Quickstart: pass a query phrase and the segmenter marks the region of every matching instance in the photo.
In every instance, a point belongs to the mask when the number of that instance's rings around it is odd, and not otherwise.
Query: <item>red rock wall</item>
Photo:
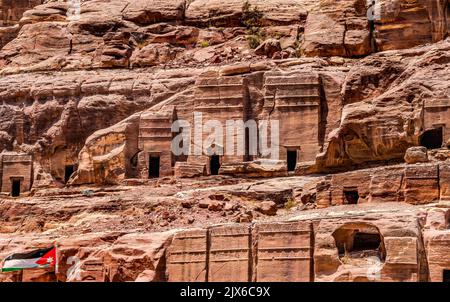
[[[228,225],[213,227],[206,230],[197,230],[181,232],[175,236],[169,249],[167,271],[169,281],[208,281],[212,282],[257,281],[313,281],[311,273],[312,265],[311,257],[312,251],[312,231],[309,223],[299,222],[285,222],[283,223],[264,223],[253,226],[245,224],[239,225]]]
[[[44,2],[44,0],[0,0],[0,49],[5,45],[14,39],[18,35],[19,31],[19,27],[14,25],[18,24],[19,20],[21,19],[24,12]]]
[[[16,24],[21,18],[24,12],[44,2],[44,0],[0,0],[0,26],[10,26]]]
[[[199,229],[176,230],[167,232],[130,234],[114,233],[97,233],[57,240],[59,265],[58,280],[65,281],[215,281],[315,281],[442,281],[444,270],[450,269],[448,258],[449,220],[448,209],[440,207],[414,210],[410,207],[399,211],[359,211],[339,212],[312,220],[287,221],[247,224],[228,224]],[[16,251],[50,245],[54,242],[53,238],[40,234],[12,238],[7,235],[0,236],[1,257]],[[339,254],[338,245],[348,241],[347,248],[351,249],[354,232],[379,232],[381,243],[380,247],[363,253]],[[0,280],[51,281],[55,278],[51,271],[29,271],[22,276],[11,274],[0,274]],[[79,269],[74,271],[74,263]]]
[[[207,236],[207,230],[200,229],[198,230],[189,230],[181,232],[175,235],[171,245],[168,251],[167,262],[167,271],[168,281],[174,282],[178,282],[182,281],[187,282],[205,282],[207,274],[207,247],[208,243]]]
[[[279,152],[281,160],[287,160],[287,151],[297,151],[297,162],[313,161],[318,153],[320,148],[319,137],[321,114],[321,105],[323,98],[321,95],[322,87],[317,74],[311,72],[305,73],[283,73],[269,72],[264,75],[265,77],[264,89],[265,99],[264,107],[265,111],[264,116],[268,120],[278,120],[280,124],[279,141]]]
[[[174,106],[168,106],[162,112],[143,114],[140,115],[139,127],[138,150],[142,151],[137,155],[138,165],[138,172],[139,178],[145,179],[149,178],[150,160],[150,156],[154,156],[159,157],[160,161],[159,174],[161,177],[173,175],[172,168],[174,164],[174,158],[171,151],[172,149],[171,144],[173,135],[171,131],[171,127],[176,115]]]
[[[332,205],[342,205],[348,203],[345,196],[345,191],[353,191],[358,192],[359,197],[358,204],[383,202],[406,202],[412,204],[420,204],[431,203],[440,200],[446,200],[448,195],[447,172],[447,164],[420,164],[418,165],[393,166],[376,169],[359,170],[350,172],[334,174],[329,176],[329,180],[322,181],[317,184],[318,204],[321,207],[326,207]],[[437,173],[440,168],[441,173]]]
[[[0,172],[1,178],[1,192],[6,193],[10,193],[12,186],[12,179],[20,179],[20,189],[21,193],[29,191],[31,187],[33,180],[33,165],[32,156],[28,155],[2,155],[0,157],[1,163],[0,167],[2,171]]]
[[[247,82],[244,76],[232,76],[228,77],[202,77],[197,80],[195,90],[195,102],[193,111],[202,114],[202,121],[198,120],[194,120],[195,116],[191,115],[192,125],[198,125],[201,121],[203,126],[209,121],[219,121],[224,127],[227,121],[235,121],[246,122],[249,108],[247,93]],[[235,130],[231,137],[227,137],[226,133],[224,128],[223,142],[216,142],[218,151],[222,147],[224,156],[221,156],[221,163],[246,161],[245,150],[242,150],[237,154],[238,147],[237,132]],[[192,159],[188,159],[189,162],[199,162],[207,165],[208,173],[210,170],[210,164],[207,157],[195,155]],[[227,150],[227,140],[233,141],[234,152]],[[202,138],[205,142],[210,133],[204,132]],[[196,149],[194,141],[191,147],[193,152]],[[243,133],[238,134],[243,136]]]
[[[258,282],[304,282],[313,281],[314,277],[312,273],[313,265],[311,257],[313,253],[312,245],[313,237],[312,227],[309,223],[301,222],[294,222],[290,223],[265,223],[257,224],[254,230],[256,237],[255,241],[257,246],[256,251],[255,278]]]

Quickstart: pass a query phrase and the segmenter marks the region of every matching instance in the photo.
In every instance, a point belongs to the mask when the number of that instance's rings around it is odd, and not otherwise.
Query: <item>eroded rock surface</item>
[[[0,274],[0,281],[422,281],[442,281],[450,268],[448,260],[450,180],[450,3],[446,0],[378,0],[373,7],[365,1],[221,0],[83,0],[77,16],[66,1],[0,1],[0,259],[12,253],[58,244],[60,271],[32,270],[19,274]],[[263,152],[263,127],[249,136],[258,138],[254,147],[246,136],[244,154],[210,155],[203,154],[173,155],[171,141],[181,130],[171,130],[174,122],[198,123],[198,112],[205,121],[278,122],[279,142],[271,145],[276,159]],[[230,261],[221,263],[221,251],[238,251]],[[222,144],[215,144],[214,151],[225,148]]]

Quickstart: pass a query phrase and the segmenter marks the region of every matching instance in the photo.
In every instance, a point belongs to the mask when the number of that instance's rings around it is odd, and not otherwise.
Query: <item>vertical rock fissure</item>
[[[244,88],[244,122],[246,122],[252,119],[253,119],[253,114],[251,104],[251,100],[250,96],[248,79],[244,78],[243,84]],[[245,131],[244,138],[245,160],[247,161],[251,160],[249,147],[250,141],[248,135],[247,136],[248,133],[244,127],[244,133]]]
[[[448,0],[444,8],[445,9],[445,13],[444,17],[446,26],[446,32],[444,38],[444,39],[450,36],[450,0]]]
[[[347,16],[345,12],[344,15],[344,30],[342,44],[344,49],[345,55],[345,57],[349,57],[350,55],[350,53],[347,47],[346,42],[346,37],[348,29],[347,23],[346,20]]]
[[[315,244],[314,227],[312,222],[309,227],[310,227],[310,282],[314,282],[315,277],[314,266],[314,248]]]
[[[254,229],[252,224],[250,224],[248,228],[248,235],[249,233],[248,240],[248,247],[249,245],[248,254],[248,260],[249,258],[248,265],[248,282],[257,281],[253,279],[255,278],[256,280],[256,275],[254,275],[254,271],[256,271],[256,263],[254,263],[254,261],[256,262],[257,260],[257,256],[256,249],[253,245],[253,241],[255,245],[257,245],[257,240],[253,240],[253,234],[252,230]]]
[[[322,77],[323,76],[319,75],[319,95],[320,99],[319,112],[319,123],[318,140],[319,144],[321,147],[321,152],[323,151],[323,147],[325,143],[326,130],[327,126],[328,114],[328,105]]]
[[[375,33],[375,21],[373,20],[368,19],[369,32],[369,36],[371,47],[372,53],[374,53],[378,52],[376,40]]]
[[[430,278],[430,275],[427,258],[428,259],[427,253],[424,242],[424,239],[422,235],[423,229],[419,219],[417,219],[418,235],[418,246],[417,261],[419,266],[418,271],[418,281],[421,282],[428,282]]]
[[[205,282],[209,282],[209,264],[210,258],[211,240],[211,229],[209,226],[206,230],[206,247],[205,266]]]

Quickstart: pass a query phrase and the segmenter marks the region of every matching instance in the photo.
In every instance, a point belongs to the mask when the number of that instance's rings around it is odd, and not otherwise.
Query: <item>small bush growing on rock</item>
[[[260,36],[256,35],[249,35],[246,37],[250,48],[255,49],[262,43],[262,38]]]
[[[199,41],[198,44],[200,47],[205,48],[210,46],[210,45],[209,41]]]
[[[250,3],[247,1],[243,4],[242,11],[242,16],[241,21],[243,25],[247,28],[247,39],[249,46],[253,49],[257,48],[262,42],[264,39],[263,34],[261,29],[262,25],[262,21],[263,13],[259,10],[257,6],[252,7]]]
[[[284,205],[284,208],[287,210],[289,210],[297,206],[298,204],[295,199],[291,198],[290,197]]]
[[[263,13],[259,10],[257,6],[252,7],[250,3],[247,1],[243,4],[242,11],[242,19],[241,19],[244,26],[249,29],[254,28],[260,28],[262,25],[262,21]]]

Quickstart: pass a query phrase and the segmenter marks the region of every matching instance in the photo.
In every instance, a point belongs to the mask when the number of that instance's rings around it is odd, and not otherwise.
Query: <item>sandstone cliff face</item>
[[[221,64],[248,59],[252,52],[247,43],[243,8],[241,1],[218,2],[204,1],[117,1],[83,1],[80,20],[71,20],[66,15],[69,4],[57,1],[38,6],[26,12],[20,22],[20,33],[14,41],[3,47],[0,53],[0,65],[4,74],[35,71],[157,66]],[[298,53],[314,56],[363,56],[379,50],[407,48],[422,43],[439,41],[447,35],[446,1],[418,1],[407,5],[400,1],[388,4],[382,2],[373,25],[367,15],[368,7],[361,1],[343,1],[338,4],[328,2],[275,0],[270,2],[250,1],[250,5],[258,8],[261,13],[261,38],[277,38],[282,48],[272,56],[292,56]],[[6,79],[1,98],[8,101],[3,107],[8,118],[1,130],[3,148],[13,149],[14,137],[20,137],[19,146],[23,142],[31,145],[38,141],[56,157],[63,157],[66,152],[67,163],[76,162],[76,154],[81,150],[84,140],[96,130],[109,126],[135,112],[150,106],[153,101],[144,100],[144,89],[133,87],[133,98],[121,99],[122,87],[114,88],[115,81],[120,86],[134,83],[142,74],[130,72],[126,75],[101,71],[101,76],[91,72],[91,77],[71,72],[59,74],[57,88],[50,75],[29,76],[29,83],[16,75]],[[372,102],[373,106],[389,106],[384,99],[377,100],[382,91],[390,88],[386,86],[372,88],[360,87],[369,81],[389,84],[399,89],[393,79],[399,79],[405,87],[403,94],[418,94],[417,88],[403,82],[417,80],[415,64],[433,74],[435,69],[445,65],[445,61],[432,59],[433,53],[419,63],[412,59],[413,53],[372,56],[347,70],[330,68],[332,73],[343,72],[342,77],[348,76],[345,83],[332,83],[334,90],[343,90],[342,104],[329,104],[336,107],[360,101]],[[419,108],[397,122],[398,136],[387,134],[397,145],[384,149],[390,142],[375,142],[372,137],[379,134],[360,133],[358,129],[331,129],[343,136],[357,136],[347,144],[366,145],[363,159],[343,142],[332,138],[330,148],[339,149],[340,156],[328,160],[327,166],[362,162],[366,160],[382,160],[400,157],[409,145],[413,145],[422,126],[412,122],[418,115]],[[17,23],[24,10],[40,3],[26,1],[13,5],[3,3],[4,26]],[[356,104],[345,109],[352,113],[344,118],[358,119],[359,111]],[[93,114],[100,116],[90,129],[82,119]],[[411,34],[404,28],[417,26],[428,31],[420,35]],[[102,122],[102,107],[114,113],[114,117]],[[326,117],[324,123],[335,124],[342,117],[338,115]],[[82,133],[72,134],[68,129],[82,124]],[[446,94],[445,87],[433,93],[435,98]],[[364,116],[378,114],[385,124],[388,117],[377,111]],[[446,55],[446,43],[436,49]],[[396,98],[406,99],[413,97],[396,93]],[[23,127],[23,134],[16,135],[15,130]],[[346,128],[347,121],[341,121],[341,128]],[[420,56],[424,50],[418,49],[415,55]],[[390,73],[378,74],[389,67]],[[361,136],[368,137],[364,143],[359,140]],[[395,32],[401,33],[403,40],[398,38]],[[11,84],[18,78],[22,83]],[[65,140],[71,141],[72,146],[66,145]],[[387,92],[391,100],[394,93]],[[53,144],[47,140],[61,141]],[[420,26],[427,21],[429,26]]]
[[[319,157],[319,162],[323,161],[324,166],[361,163],[369,161],[377,161],[399,158],[403,155],[408,147],[419,143],[419,137],[431,122],[428,116],[427,107],[432,107],[441,101],[447,102],[450,91],[448,84],[449,79],[447,71],[449,67],[450,58],[449,45],[447,41],[442,43],[438,43],[429,48],[419,48],[402,52],[380,54],[361,61],[350,70],[343,87],[343,99],[344,107],[340,125],[329,139],[327,154]],[[408,57],[416,52],[414,57]]]
[[[429,112],[441,104],[448,104],[449,86],[448,68],[450,60],[449,41],[444,41],[431,46],[421,47],[405,51],[390,52],[372,56],[356,63],[352,62],[344,63],[340,66],[334,66],[326,61],[317,60],[307,61],[301,60],[278,64],[276,68],[283,71],[280,76],[287,78],[292,75],[314,70],[320,76],[322,93],[321,106],[327,108],[326,115],[321,117],[319,129],[316,135],[323,138],[318,141],[319,149],[312,149],[310,160],[314,160],[317,155],[314,171],[328,171],[339,170],[387,161],[402,161],[408,147],[419,145],[421,135],[439,121],[448,126],[448,118],[444,112],[437,121]],[[254,93],[250,96],[251,110],[256,121],[269,117],[264,109],[260,111],[260,106],[269,106],[259,99],[265,88],[264,78],[273,75],[270,71],[258,71],[258,75],[263,73],[263,81],[257,79],[256,73],[252,73],[250,64],[246,69],[235,68],[236,72],[249,79],[248,89]],[[184,104],[185,98],[171,98],[170,103],[185,111],[194,110]],[[109,150],[104,149],[103,156],[110,156]],[[219,75],[228,69],[224,68],[218,71]],[[302,152],[308,152],[305,146]],[[133,139],[128,135],[128,142]],[[309,119],[305,114],[304,119]]]
[[[53,2],[39,6],[25,13],[20,23],[21,31],[15,42],[4,47],[0,56],[0,62],[3,72],[15,72],[19,70],[47,70],[122,67],[134,66],[139,67],[163,64],[177,64],[220,63],[241,60],[252,53],[245,41],[246,12],[243,8],[242,1],[233,0],[221,1],[120,1],[99,1],[83,1],[79,20],[67,20],[68,5],[62,1]],[[275,56],[291,56],[298,52],[311,56],[336,56],[359,57],[378,51],[407,48],[426,43],[440,41],[446,37],[448,28],[448,6],[446,1],[380,1],[373,16],[363,0],[347,0],[336,3],[329,1],[298,1],[284,0],[258,1],[249,1],[251,7],[258,7],[258,26],[262,26],[255,35],[257,39],[275,38],[279,40],[282,52]],[[199,45],[205,48],[199,52]]]
[[[12,40],[18,35],[20,27],[18,23],[22,17],[23,13],[37,5],[42,4],[45,0],[18,0],[14,1],[2,0],[0,3],[0,48],[1,48]]]
[[[97,130],[106,128],[177,93],[190,88],[202,70],[196,66],[219,65],[240,61],[262,60],[249,46],[244,9],[240,1],[218,2],[190,1],[118,1],[83,1],[80,19],[74,20],[67,18],[68,3],[55,1],[27,10],[20,22],[20,35],[0,50],[0,66],[4,75],[0,96],[4,102],[2,106],[1,144],[3,149],[32,152],[43,169],[58,179],[63,179],[62,166],[82,164],[77,157],[86,139]],[[322,104],[325,108],[319,122],[319,146],[317,170],[402,158],[407,148],[417,144],[419,136],[425,128],[423,98],[431,104],[447,96],[448,41],[411,50],[372,55],[360,61],[328,61],[313,60],[312,66],[305,61],[276,64],[287,74],[319,68],[324,94]],[[291,57],[296,55],[358,57],[382,50],[407,48],[418,44],[442,40],[446,36],[448,7],[444,1],[419,1],[406,4],[399,0],[389,4],[382,2],[374,22],[368,17],[368,9],[362,1],[323,2],[274,0],[269,2],[250,1],[250,8],[258,7],[261,28],[256,34],[258,39],[277,39],[281,48],[270,55],[275,58]],[[263,118],[264,112],[258,113],[259,95],[264,94],[264,83],[250,84],[252,109],[255,118]],[[28,5],[2,6],[17,22],[22,11],[37,4],[28,1]],[[156,70],[118,71],[104,68],[134,68],[155,66]],[[160,69],[161,65],[171,68],[182,65],[195,67],[189,71],[172,69],[169,73]],[[258,79],[258,75],[246,68],[236,71],[251,79]],[[415,27],[429,30],[420,35],[412,34]],[[25,77],[14,73],[38,71]],[[80,73],[79,69],[100,69]],[[41,72],[51,70],[57,72],[50,75]],[[421,84],[425,78],[429,85]]]
[[[26,271],[23,275],[1,274],[0,280],[5,281],[102,281],[116,282],[123,281],[153,282],[158,281],[265,281],[387,281],[420,282],[429,281],[442,281],[442,269],[448,269],[448,246],[449,233],[446,222],[449,210],[441,207],[416,208],[389,205],[360,208],[360,210],[338,209],[328,213],[306,213],[284,221],[213,225],[206,228],[176,229],[164,232],[143,232],[130,234],[126,232],[103,232],[67,237],[60,235],[30,233],[20,238],[5,234],[0,235],[0,256],[30,248],[45,247],[54,242],[58,248],[59,272],[55,275],[53,271],[37,270]],[[366,246],[361,246],[360,235],[371,239]],[[228,250],[233,251],[224,262],[223,254]],[[381,242],[379,246],[373,246],[372,241]],[[349,252],[344,253],[344,244]]]

